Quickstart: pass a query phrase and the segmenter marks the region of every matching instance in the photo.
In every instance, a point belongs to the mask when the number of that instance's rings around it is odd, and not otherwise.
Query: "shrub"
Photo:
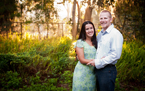
[[[60,78],[62,74],[60,73],[64,73],[65,70],[71,69],[73,64],[72,59],[69,58],[69,52],[71,44],[72,41],[68,38],[67,37],[63,37],[61,38],[55,38],[43,40],[38,40],[40,41],[33,39],[22,39],[23,41],[20,40],[16,41],[13,40],[13,43],[12,45],[5,46],[5,40],[9,44],[11,41],[7,39],[2,39],[3,42],[0,42],[2,45],[0,48],[5,48],[4,49],[0,49],[0,51],[2,51],[0,55],[0,81],[0,88],[1,90],[5,90],[32,91],[36,90],[37,91],[41,89],[43,91],[53,91],[51,90],[58,91],[66,91],[65,86],[60,84],[70,84],[71,82],[71,78],[70,80],[68,76],[67,78],[68,79],[61,79],[62,80],[66,80],[62,82],[64,83],[60,83]],[[13,50],[14,48],[10,47],[12,46],[14,47],[13,44],[19,45],[16,49],[17,50]],[[15,74],[15,79],[6,79],[9,78]],[[72,72],[68,72],[69,76],[71,75],[72,77]],[[9,50],[4,50],[9,47]],[[6,74],[12,75],[10,77]],[[12,73],[7,73],[7,72],[11,72]]]
[[[22,78],[21,77],[17,77],[20,75],[16,72],[8,71],[7,72],[5,75],[5,77],[4,75],[2,79],[0,79],[0,84],[5,88],[19,88],[21,86]]]
[[[0,73],[1,73],[12,70],[15,71],[15,70],[18,71],[18,68],[20,65],[23,66],[27,63],[29,62],[27,61],[29,61],[27,57],[17,57],[16,55],[12,54],[0,54]]]
[[[145,56],[144,58],[145,52],[145,45],[141,42],[134,41],[132,42],[128,42],[130,43],[124,42],[123,46],[122,55],[120,59],[119,59],[117,63],[118,77],[119,77],[121,81],[129,81],[144,82],[145,80],[145,70],[144,72],[145,66]]]

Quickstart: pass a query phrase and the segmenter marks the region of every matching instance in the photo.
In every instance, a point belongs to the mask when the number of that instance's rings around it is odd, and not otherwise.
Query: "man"
[[[115,65],[116,64],[118,59],[120,58],[122,50],[123,41],[123,37],[121,33],[116,29],[112,23],[112,16],[110,12],[106,10],[103,10],[100,14],[100,23],[102,27],[102,30],[98,33],[97,38],[98,46],[96,54],[96,58],[92,61],[87,64],[87,65],[91,64],[91,65],[96,67],[95,71],[97,79],[97,91],[114,91],[115,85],[115,81],[117,73],[117,71]]]

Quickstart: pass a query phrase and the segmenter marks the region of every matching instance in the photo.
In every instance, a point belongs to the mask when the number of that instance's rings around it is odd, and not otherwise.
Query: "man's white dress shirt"
[[[111,64],[115,65],[116,64],[118,59],[120,58],[122,51],[123,41],[123,37],[121,33],[115,28],[114,27],[113,23],[112,25],[107,28],[105,32],[104,33],[103,29],[98,33],[97,38],[98,46],[96,54],[95,63],[96,68],[99,69],[104,68],[107,64]]]

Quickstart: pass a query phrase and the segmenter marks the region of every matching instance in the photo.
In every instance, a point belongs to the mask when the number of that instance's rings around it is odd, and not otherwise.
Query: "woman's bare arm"
[[[86,64],[92,61],[94,59],[92,59],[88,60],[90,59],[85,59],[84,54],[84,49],[82,48],[76,47],[76,52],[78,59],[82,64]]]

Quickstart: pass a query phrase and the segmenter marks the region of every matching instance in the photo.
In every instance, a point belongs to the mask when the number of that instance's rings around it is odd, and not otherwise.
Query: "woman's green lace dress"
[[[72,91],[96,91],[96,78],[94,72],[94,67],[90,65],[82,64],[81,64],[79,60],[77,64],[75,67],[73,75],[73,82]],[[76,48],[76,46],[80,48],[84,48],[84,53],[85,59],[95,59],[96,54],[96,50],[94,46],[90,46],[90,45],[86,43],[88,42],[83,41],[80,39],[79,39],[76,44],[75,46]]]

